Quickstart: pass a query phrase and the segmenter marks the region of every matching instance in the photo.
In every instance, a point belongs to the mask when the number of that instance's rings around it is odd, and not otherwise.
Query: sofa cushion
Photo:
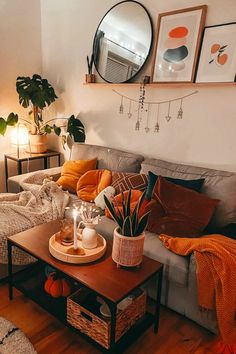
[[[155,218],[154,225],[155,227],[150,230],[156,233],[160,233],[164,232],[172,236],[187,237],[193,237],[200,236],[202,232],[208,224],[219,201],[215,199],[210,198],[207,196],[167,181],[165,178],[160,176],[155,185],[153,193],[153,198],[160,203],[165,212],[164,216]]]
[[[112,185],[115,189],[116,190],[116,194],[119,194],[130,189],[134,189],[142,191],[146,189],[148,182],[148,178],[146,175],[137,173],[130,173],[116,172],[112,172]]]
[[[97,158],[98,163],[97,164],[97,169],[107,169],[112,171],[129,172],[139,172],[141,167],[141,162],[143,161],[143,157],[140,155],[122,151],[111,148],[101,146],[85,144],[74,143],[72,148],[71,155],[71,160],[86,159],[90,159]]]
[[[157,159],[145,159],[142,164],[141,169],[141,173],[148,174],[148,170],[158,175],[189,180],[201,178],[205,179],[201,192],[211,198],[218,199],[221,201],[218,205],[212,218],[211,223],[212,226],[222,227],[230,223],[236,222],[236,173],[224,171],[209,169],[206,168],[169,162]]]
[[[205,179],[201,178],[202,179],[187,180],[172,178],[163,176],[166,180],[170,182],[183,187],[189,189],[193,190],[197,192],[200,192]],[[151,199],[156,182],[158,178],[158,175],[154,174],[153,172],[149,171],[148,174],[148,183],[147,187],[146,196],[148,199]]]
[[[163,246],[162,242],[158,239],[158,235],[146,231],[145,241],[144,246],[144,255],[145,255],[164,264],[164,273],[167,278],[171,281],[177,283],[182,286],[187,286],[188,273],[189,263],[189,257],[183,257],[175,254],[170,251]],[[113,232],[117,225],[114,221],[104,216],[96,227],[97,232],[104,236],[107,239],[113,239]]]
[[[61,171],[61,176],[57,181],[56,183],[64,189],[67,190],[72,193],[76,193],[76,189],[77,183],[81,176],[87,172],[87,171],[96,169],[96,167],[97,161],[95,157],[94,159],[78,160],[74,160],[66,161],[63,165]]]
[[[98,169],[100,170],[92,170],[87,172],[83,175],[80,178],[77,184],[76,191],[79,198],[85,201],[92,202],[94,202],[94,200],[102,190],[103,190],[111,184],[111,171],[107,170],[102,170]]]

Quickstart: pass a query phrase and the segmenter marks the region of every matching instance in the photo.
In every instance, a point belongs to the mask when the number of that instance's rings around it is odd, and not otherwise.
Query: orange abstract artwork
[[[214,43],[211,47],[211,51],[210,55],[211,59],[209,62],[209,64],[215,63],[217,65],[222,66],[226,63],[228,59],[228,55],[225,53],[224,53],[227,48],[227,45],[225,45],[221,46],[220,44],[216,43]]]

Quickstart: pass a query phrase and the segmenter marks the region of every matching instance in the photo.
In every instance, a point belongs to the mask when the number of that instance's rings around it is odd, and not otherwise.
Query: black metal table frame
[[[61,157],[59,152],[55,152],[55,154],[53,155],[49,155],[45,154],[45,156],[41,156],[33,155],[29,157],[26,157],[22,159],[12,156],[8,155],[4,155],[5,174],[5,178],[6,190],[8,193],[8,176],[9,178],[8,169],[8,159],[13,161],[17,162],[17,171],[18,175],[21,175],[22,173],[22,163],[29,160],[30,161],[34,160],[43,159],[44,161],[44,169],[47,169],[48,167],[48,159],[49,159],[53,157],[57,157],[58,159],[58,166],[60,166],[61,162]]]
[[[110,346],[109,350],[107,350],[94,340],[85,334],[84,334],[77,329],[76,330],[81,334],[97,345],[101,350],[112,354],[116,353],[117,345],[115,340],[116,326],[116,322],[117,304],[122,300],[130,294],[127,294],[121,299],[116,303],[108,299],[102,295],[91,289],[95,293],[104,299],[109,307],[111,314],[111,329],[110,342]],[[155,312],[153,316],[153,320],[152,320],[154,328],[154,333],[157,334],[159,328],[160,310],[161,294],[162,286],[163,270],[163,266],[154,273],[142,283],[140,283],[138,287],[142,286],[144,284],[153,277],[157,275],[157,282],[156,297]],[[14,284],[13,280],[12,263],[12,246],[16,247],[20,249],[41,261],[46,264],[48,263],[32,254],[30,252],[26,251],[18,245],[17,245],[9,238],[7,242],[8,250],[8,281],[9,299],[13,301],[13,290]],[[54,267],[61,273],[63,273],[62,271],[57,269],[54,264]],[[71,278],[78,282],[79,283],[78,279]],[[68,277],[68,276],[65,272],[64,274]],[[72,327],[70,324],[69,326],[71,329]],[[133,288],[130,293],[134,290]],[[20,271],[23,272],[24,270]]]

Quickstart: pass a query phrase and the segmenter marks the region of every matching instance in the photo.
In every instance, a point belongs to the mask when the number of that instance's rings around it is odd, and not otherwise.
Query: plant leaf
[[[25,108],[27,108],[31,102],[33,105],[42,109],[54,102],[57,97],[53,88],[49,82],[45,79],[42,79],[40,75],[34,74],[32,78],[28,77],[17,77],[16,84],[16,89],[19,96],[19,103]]]
[[[68,120],[67,128],[67,132],[68,132],[71,138],[73,137],[74,142],[78,142],[82,143],[85,142],[85,138],[86,138],[85,134],[85,130],[84,126],[80,120],[80,119],[74,117],[76,116],[72,115]]]
[[[114,207],[113,203],[110,202],[108,198],[104,195],[104,200],[107,208],[115,222],[117,222],[118,226],[122,229],[122,224],[118,216],[115,211],[115,207]]]
[[[45,133],[50,134],[52,131],[52,129],[50,125],[48,124],[46,124],[43,129]]]
[[[56,126],[55,124],[53,125],[54,133],[58,136],[60,136],[61,132],[61,128]]]
[[[132,215],[132,233],[135,237],[135,231],[137,226],[138,218],[137,212],[135,209]]]
[[[130,216],[127,216],[124,221],[122,229],[122,234],[125,236],[133,236],[132,233],[132,224]]]
[[[145,229],[147,225],[148,219],[150,212],[149,210],[148,212],[143,215],[140,219],[138,223],[137,229],[135,231],[135,236],[138,236],[142,234]]]
[[[122,202],[122,206],[124,220],[128,215],[127,214],[126,203],[125,199],[124,194],[125,193],[121,192]]]
[[[129,189],[126,203],[126,212],[127,216],[130,216],[131,212],[130,204],[131,202],[131,197],[132,191],[133,190]]]
[[[3,137],[5,133],[7,128],[7,124],[4,118],[0,117],[0,133]]]
[[[7,120],[6,122],[8,126],[15,126],[17,124],[18,120],[18,115],[13,113],[14,112],[12,112],[8,115]]]
[[[137,213],[138,216],[141,207],[144,200],[145,199],[146,191],[144,191],[140,197],[136,205],[135,209]]]

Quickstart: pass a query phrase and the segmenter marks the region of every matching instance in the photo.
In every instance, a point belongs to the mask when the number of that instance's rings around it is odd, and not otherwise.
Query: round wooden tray
[[[98,244],[96,248],[92,249],[86,249],[82,247],[82,242],[78,237],[78,250],[76,251],[74,250],[73,245],[67,246],[61,244],[60,239],[60,233],[58,232],[52,236],[49,240],[49,251],[53,257],[61,261],[69,263],[78,264],[87,263],[92,262],[102,257],[106,250],[107,244],[105,239],[98,233]]]

